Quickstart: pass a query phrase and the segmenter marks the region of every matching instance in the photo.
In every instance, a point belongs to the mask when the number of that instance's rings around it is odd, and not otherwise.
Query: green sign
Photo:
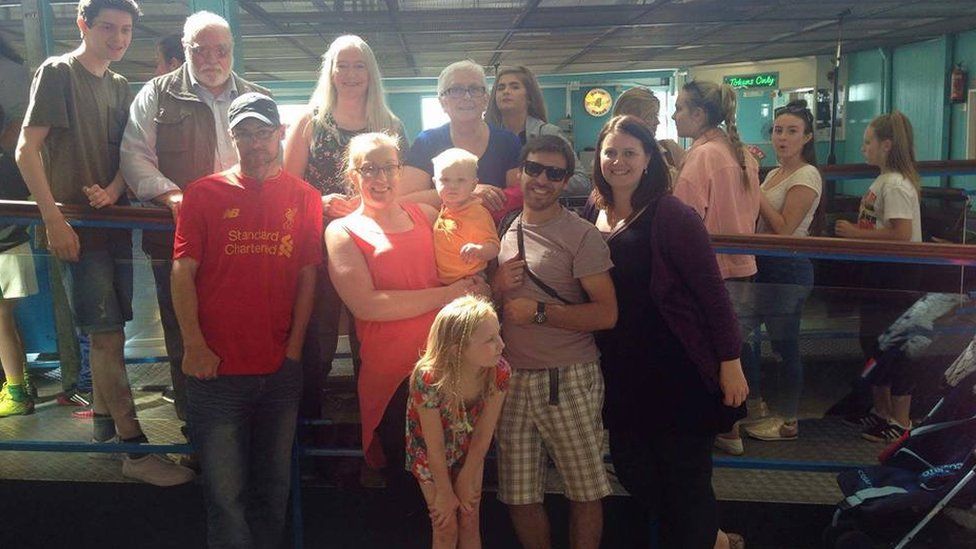
[[[772,72],[770,73],[763,73],[747,75],[737,75],[724,77],[723,82],[736,89],[777,88],[779,83],[779,72]]]

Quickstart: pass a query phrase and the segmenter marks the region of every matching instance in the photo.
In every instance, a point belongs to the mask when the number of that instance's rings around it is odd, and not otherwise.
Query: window
[[[424,97],[421,99],[422,119],[422,129],[425,130],[441,126],[449,122],[449,118],[442,108],[438,97],[433,96],[431,97]]]

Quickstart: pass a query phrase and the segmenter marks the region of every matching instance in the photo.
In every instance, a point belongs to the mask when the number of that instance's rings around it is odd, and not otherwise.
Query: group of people
[[[500,70],[490,91],[483,68],[470,60],[450,64],[438,78],[437,93],[450,121],[408,141],[401,122],[386,104],[378,64],[369,46],[357,36],[342,36],[329,45],[307,113],[287,132],[269,91],[234,74],[231,27],[217,15],[202,11],[187,17],[179,48],[160,43],[157,75],[133,97],[126,80],[108,68],[125,54],[140,10],[133,0],[80,0],[77,22],[83,41],[74,52],[46,60],[35,74],[17,133],[16,164],[42,215],[47,247],[62,266],[76,325],[91,338],[94,443],[145,443],[123,365],[124,323],[132,317],[132,241],[128,230],[71,227],[55,203],[103,206],[128,203],[128,197],[172,211],[176,230],[143,232],[142,247],[151,260],[180,419],[200,461],[211,547],[274,547],[282,534],[289,484],[290,450],[300,409],[313,414],[335,355],[342,307],[352,314],[363,447],[367,464],[383,469],[391,496],[409,506],[418,489],[429,510],[435,547],[480,547],[478,511],[488,449],[497,441],[498,498],[507,505],[519,540],[527,548],[550,547],[550,527],[543,505],[549,459],[556,465],[570,503],[569,539],[575,548],[600,546],[603,498],[611,493],[603,458],[606,426],[614,471],[648,518],[657,517],[666,547],[742,547],[742,538],[721,531],[711,481],[713,445],[742,454],[738,425],[758,440],[795,440],[802,372],[798,342],[801,309],[813,282],[809,260],[713,254],[708,233],[768,233],[806,237],[822,227],[822,185],[813,148],[813,116],[801,101],[776,110],[771,139],[780,165],[759,184],[758,165],[737,136],[735,91],[724,85],[693,81],[680,89],[673,118],[680,136],[693,141],[689,151],[655,137],[660,103],[643,87],[625,92],[597,139],[593,174],[582,173],[571,145],[548,120],[537,80],[525,66]],[[877,118],[865,132],[864,157],[883,171],[864,198],[857,224],[837,222],[837,236],[920,241],[918,187],[907,119],[895,113]],[[0,338],[12,333],[12,304],[30,292],[30,256],[4,235],[0,256]],[[774,414],[761,399],[759,353],[749,342],[763,322],[781,359],[788,387]],[[189,482],[194,471],[157,455],[124,454],[122,474],[163,487]],[[5,378],[0,408],[26,414],[32,402],[23,375],[23,349],[2,341]],[[878,387],[874,409],[861,421],[884,440],[907,428],[898,391]],[[562,192],[593,187],[581,217],[559,204]]]

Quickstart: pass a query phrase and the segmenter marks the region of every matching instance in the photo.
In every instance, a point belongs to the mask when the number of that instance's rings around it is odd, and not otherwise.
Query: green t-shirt
[[[30,99],[23,126],[50,127],[42,152],[47,177],[55,200],[67,204],[89,204],[82,187],[96,184],[107,186],[114,178],[119,168],[119,150],[122,136],[128,117],[128,109],[133,97],[126,78],[109,70],[101,77],[94,76],[71,53],[46,60],[35,73],[30,92]]]

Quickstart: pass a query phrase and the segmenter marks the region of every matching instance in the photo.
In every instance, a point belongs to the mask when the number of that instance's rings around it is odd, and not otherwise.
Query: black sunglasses
[[[522,167],[524,172],[528,175],[533,177],[537,177],[544,171],[548,180],[553,181],[562,181],[568,176],[568,169],[544,165],[533,161],[525,160]]]
[[[790,114],[801,117],[801,118],[813,122],[813,116],[811,112],[807,107],[803,107],[796,105],[788,105],[774,109],[774,118],[779,116],[782,114]]]

